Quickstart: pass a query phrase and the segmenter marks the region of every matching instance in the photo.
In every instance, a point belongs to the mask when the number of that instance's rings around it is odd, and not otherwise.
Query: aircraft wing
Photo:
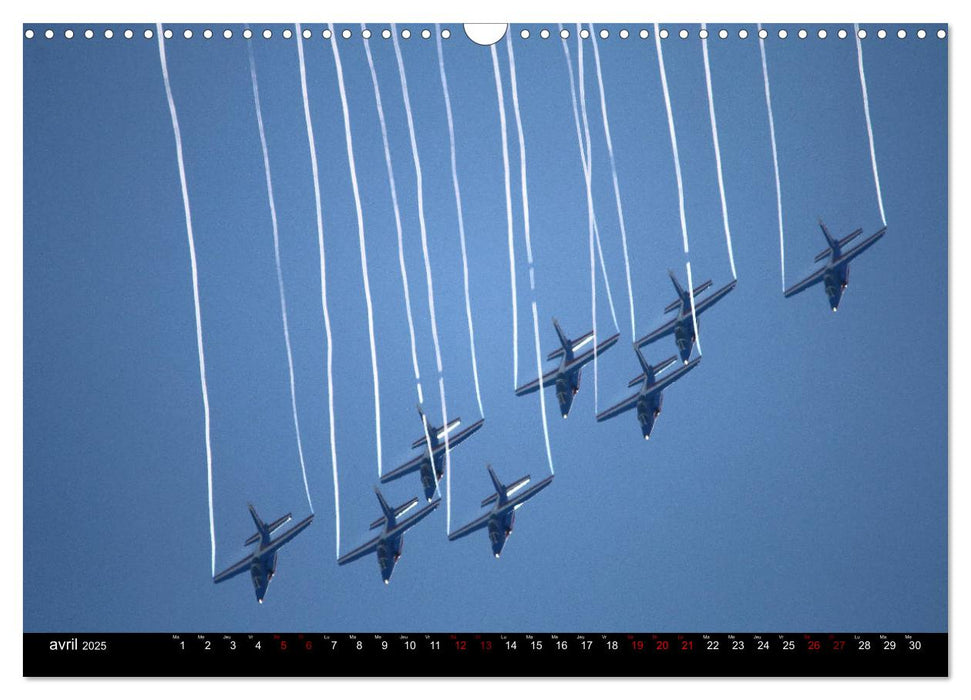
[[[404,519],[396,523],[394,527],[386,534],[400,534],[411,528],[437,508],[441,502],[441,498],[439,497],[418,511]]]
[[[837,262],[848,262],[866,250],[879,240],[886,232],[887,228],[885,227],[877,232],[849,251],[840,256]]]
[[[448,539],[451,541],[461,538],[486,526],[493,512],[494,511],[490,510],[483,514],[483,515],[448,535]]]
[[[424,450],[422,453],[414,457],[404,464],[381,476],[380,483],[386,483],[397,479],[420,469],[422,462],[427,459],[427,454]]]
[[[684,365],[675,370],[670,372],[649,387],[648,391],[652,393],[661,391],[685,374],[696,367],[701,362],[701,357],[697,357],[686,365]]]
[[[828,268],[824,267],[814,272],[806,278],[792,286],[784,291],[784,297],[788,298],[822,281],[824,277],[825,273]]]
[[[534,380],[515,389],[515,395],[520,396],[536,392],[539,387],[539,380]],[[543,375],[542,380],[542,386],[545,387],[554,386],[559,369],[558,367]]]
[[[709,308],[735,288],[738,280],[733,280],[733,281],[701,300],[696,300],[695,307],[695,311],[696,315]]]
[[[450,450],[472,435],[481,428],[484,423],[484,419],[480,419],[471,425],[452,436],[448,436],[448,443]]]
[[[338,565],[343,565],[355,561],[376,551],[379,542],[383,535],[379,535],[362,545],[348,553],[338,558]]]
[[[640,393],[638,392],[617,404],[609,408],[597,415],[596,420],[600,422],[607,420],[634,408],[636,406]]]
[[[225,570],[217,574],[213,578],[213,582],[218,583],[234,577],[239,574],[250,570],[253,559],[253,555],[250,555],[234,564]]]
[[[270,542],[269,546],[261,550],[261,554],[276,551],[289,542],[310,525],[314,518],[312,514],[295,525],[283,534]]]
[[[646,345],[656,340],[674,332],[678,318],[672,318],[672,319],[653,331],[636,341],[636,345],[639,347]]]
[[[507,510],[510,508],[515,508],[531,498],[553,482],[554,475],[551,475],[524,490],[517,493],[504,504],[503,508]]]

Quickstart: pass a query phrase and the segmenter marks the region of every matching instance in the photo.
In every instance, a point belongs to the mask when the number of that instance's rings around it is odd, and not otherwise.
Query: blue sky
[[[556,481],[518,514],[516,531],[497,562],[483,534],[449,544],[443,507],[409,534],[391,586],[384,587],[372,558],[338,569],[334,556],[334,517],[313,187],[295,45],[277,36],[254,43],[279,223],[303,444],[317,517],[312,527],[285,549],[264,605],[257,605],[246,577],[215,586],[210,580],[205,453],[188,254],[173,137],[154,39],[29,40],[24,49],[24,630],[766,630],[821,629],[945,631],[947,618],[947,277],[947,41],[865,39],[864,54],[889,235],[853,265],[850,288],[835,316],[818,288],[786,301],[782,298],[774,184],[758,45],[754,38],[711,40],[709,49],[739,287],[701,320],[702,364],[669,391],[651,442],[643,442],[633,415],[597,425],[590,370],[567,422],[549,414]],[[217,570],[239,560],[252,527],[244,504],[252,500],[266,519],[307,512],[294,435],[265,183],[244,39],[183,40],[176,26],[167,59],[181,125],[196,242],[211,409]],[[488,490],[487,461],[506,479],[547,473],[537,398],[514,397],[505,205],[496,96],[490,54],[454,29],[444,47],[455,122],[486,428],[453,454],[453,528],[474,517]],[[788,284],[804,277],[823,244],[816,216],[840,233],[880,227],[853,41],[777,38],[772,26],[767,48],[782,183]],[[364,541],[377,514],[373,392],[357,232],[333,58],[316,25],[304,46],[320,170],[332,321],[342,552]],[[575,336],[591,328],[586,202],[562,47],[533,36],[515,40],[543,352],[555,347],[552,314]],[[656,326],[673,295],[665,269],[683,270],[677,192],[653,38],[619,40],[615,32],[599,45],[629,242],[638,335]],[[360,181],[377,336],[385,471],[411,456],[407,446],[420,435],[388,183],[369,74],[360,38],[340,41]],[[401,42],[423,167],[425,207],[450,415],[476,419],[444,106],[434,44],[414,36]],[[670,38],[663,44],[683,170],[692,266],[697,281],[729,281],[699,41]],[[371,39],[390,132],[422,374],[429,394],[435,374],[409,141],[391,41]],[[586,71],[597,213],[623,338],[600,363],[600,409],[627,395],[626,381],[639,372],[630,344],[622,254],[589,42]],[[510,128],[519,291],[520,384],[535,373],[514,127],[504,46],[499,46]],[[383,488],[394,504],[419,494],[417,478]],[[598,327],[613,329],[598,282]],[[668,339],[647,349],[655,361],[674,353]],[[426,410],[439,423],[437,400]]]

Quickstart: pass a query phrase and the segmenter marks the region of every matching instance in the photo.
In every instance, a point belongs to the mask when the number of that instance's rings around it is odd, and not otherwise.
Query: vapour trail
[[[698,331],[694,296],[689,256],[689,245],[687,231],[682,177],[672,110],[660,38],[658,32],[660,27],[655,22],[654,27],[654,34],[664,97],[674,160],[678,190],[680,217],[683,239],[689,295],[695,340],[699,355],[702,353]]]
[[[584,122],[586,133],[586,145],[584,145],[584,137],[581,131],[581,122],[577,102],[577,95],[571,54],[570,53],[568,43],[565,39],[562,44],[569,75],[571,97],[575,128],[582,167],[588,190],[592,180],[592,151],[585,105],[585,89],[582,85]],[[615,330],[620,331],[618,323],[609,280],[607,273],[600,240],[599,228],[592,196],[592,192],[588,191],[588,227],[592,228],[592,237],[591,246],[595,242],[605,286],[608,304]],[[592,316],[596,319],[596,308],[593,252],[591,252],[591,282]],[[595,411],[598,405],[598,355],[595,345],[594,374],[595,398]],[[558,24],[558,31],[562,33],[562,24]],[[596,331],[596,322],[594,321],[592,330]],[[582,53],[582,44],[579,51]]]
[[[326,269],[319,176],[315,142],[309,104],[304,55],[302,46],[303,42],[299,39],[296,43],[298,49],[303,105],[312,170],[314,188],[321,285],[321,300],[326,340],[326,369],[330,447],[334,490],[336,542],[336,557],[340,555],[340,516],[338,470],[336,447],[335,424],[333,393],[333,348],[331,326],[327,300],[326,277]],[[296,37],[302,37],[301,25],[295,23]]]
[[[396,26],[392,24],[392,37],[405,109],[416,178],[416,188],[420,236],[424,263],[429,311],[436,363],[443,425],[447,428],[448,420],[443,372],[443,368],[434,298],[434,287],[427,238],[427,234],[424,210],[423,179],[404,65],[401,53]],[[445,455],[446,471],[450,474],[450,456],[449,433],[446,428],[445,435]],[[438,480],[434,468],[432,470],[438,490]],[[446,525],[448,529],[450,517],[448,513]],[[446,510],[451,508],[449,503]]]
[[[192,279],[197,345],[204,414],[207,472],[209,519],[211,550],[211,572],[215,575],[216,544],[214,526],[213,500],[212,459],[210,424],[210,414],[206,376],[198,282],[198,272],[184,162],[180,129],[167,67],[162,24],[157,22],[156,27],[161,67],[176,145],[177,158],[190,256]]]
[[[780,259],[783,292],[785,289],[785,261],[781,187],[773,115],[764,41],[761,35],[762,26],[758,23],[759,40],[765,92],[769,124],[776,189],[778,223],[779,224]]]
[[[570,77],[571,95],[573,105],[576,131],[580,150],[581,164],[586,178],[592,179],[592,150],[586,111],[585,82],[583,76],[582,45],[579,45],[580,92],[584,126],[586,135],[585,148],[580,131],[580,124],[577,109],[577,100],[574,82],[572,64],[567,43],[563,42]],[[608,305],[615,330],[619,332],[619,326],[611,288],[602,249],[598,223],[594,208],[592,223],[594,240],[601,270],[604,281]],[[563,25],[557,24],[561,31]]]
[[[538,312],[535,287],[535,274],[531,242],[527,183],[525,142],[519,105],[513,44],[508,35],[505,40],[509,61],[511,90],[518,137],[521,172],[521,191],[523,208],[524,228],[531,293],[531,303],[537,375],[541,383],[543,374],[538,325]],[[545,391],[539,391],[543,432],[548,462],[551,473],[555,473],[552,458],[547,423],[545,400]]]
[[[625,263],[625,269],[628,294],[632,333],[632,338],[636,338],[635,314],[634,309],[631,272],[625,223],[619,186],[616,164],[610,131],[597,37],[592,23],[589,24],[595,62],[603,124],[611,169]]]
[[[463,277],[465,306],[469,330],[469,338],[475,391],[481,418],[484,414],[478,376],[473,320],[472,316],[470,297],[468,265],[463,213],[458,175],[453,116],[445,69],[440,27],[436,24],[436,39],[439,63],[439,69],[445,104],[449,136],[452,178],[457,212],[458,226],[463,267]]]
[[[712,129],[712,135],[715,153],[717,173],[726,242],[733,279],[737,279],[727,209],[727,204],[724,187],[722,165],[713,99],[713,95],[707,43],[707,37],[702,42],[710,120]],[[706,24],[702,23],[702,29],[706,30]]]
[[[868,95],[862,55],[862,47],[860,39],[859,28],[858,24],[854,24],[859,69],[862,92],[869,142],[872,166],[876,190],[877,197],[881,218],[884,226],[887,225],[884,209],[880,184],[875,153],[874,139],[869,107]]]
[[[507,141],[507,132],[506,115],[500,71],[495,44],[490,47],[495,79],[500,120],[506,203],[507,231],[512,307],[512,328],[513,350],[514,378],[513,388],[518,387],[518,307],[513,230],[513,220],[511,204],[510,168]]]
[[[588,211],[588,241],[590,264],[591,308],[592,321],[595,413],[599,413],[599,355],[598,351],[596,289],[594,251],[594,239],[596,232],[596,224],[592,193],[592,150],[586,108],[583,49],[583,41],[578,28],[577,32],[578,54],[578,71],[580,100],[585,140],[585,145],[581,140],[580,147],[581,162],[584,172]],[[571,80],[571,93],[574,99],[574,114],[576,118],[576,100],[573,88],[572,71],[570,64],[568,46],[564,39],[563,44],[565,48]],[[604,280],[608,279],[604,269]],[[577,134],[580,138],[579,123]]]
[[[377,463],[379,478],[382,472],[382,453],[379,384],[374,327],[373,311],[368,273],[362,208],[353,149],[352,137],[349,119],[349,112],[342,67],[336,36],[332,23],[327,24],[333,38],[330,42],[335,61],[342,107],[346,146],[356,212],[362,274],[366,301],[374,396]]]
[[[403,249],[403,233],[400,212],[387,132],[386,123],[381,95],[369,42],[363,41],[370,71],[381,131],[397,236],[398,258],[410,337],[410,346],[419,404],[424,404],[423,391],[417,354],[415,333],[408,278]],[[362,24],[362,29],[366,26]]]
[[[251,42],[247,42],[252,87],[263,158],[273,236],[275,262],[289,375],[290,396],[299,460],[309,508],[312,514],[314,510],[308,484],[298,417],[295,393],[295,380],[287,312],[285,292],[280,253],[278,224],[275,206],[267,144],[265,135],[254,55]]]

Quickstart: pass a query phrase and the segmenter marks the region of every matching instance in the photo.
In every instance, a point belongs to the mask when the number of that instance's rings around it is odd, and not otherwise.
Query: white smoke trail
[[[585,178],[592,179],[592,149],[586,110],[585,83],[583,76],[583,67],[582,44],[578,44],[578,54],[580,93],[580,102],[582,110],[585,136],[585,149],[582,142],[576,110],[576,92],[573,83],[573,73],[567,44],[563,42],[565,48],[569,73],[571,78],[571,96],[573,100],[575,121],[581,154],[581,164],[584,170]],[[597,254],[604,282],[608,305],[615,330],[619,332],[619,326],[611,288],[602,249],[601,240],[597,218],[594,209],[592,222]],[[593,350],[597,356],[596,346]],[[595,369],[595,385],[597,373]],[[578,32],[578,43],[580,38]],[[595,367],[597,363],[595,356]]]
[[[599,411],[599,359],[598,354],[596,289],[594,255],[594,238],[597,233],[592,194],[592,149],[586,107],[583,50],[582,38],[578,29],[577,33],[578,51],[578,73],[581,111],[583,116],[583,128],[586,142],[580,144],[581,163],[584,171],[588,211],[588,242],[590,262],[591,307],[592,323],[595,413]],[[574,114],[576,118],[576,96],[573,88],[572,69],[567,45],[565,40],[564,42],[571,79],[571,93],[573,97]],[[604,270],[604,278],[607,279]]]
[[[326,266],[323,231],[321,199],[315,141],[309,106],[305,64],[302,42],[301,26],[298,22],[295,26],[300,69],[301,85],[304,112],[313,177],[321,282],[321,300],[326,340],[326,368],[330,447],[334,487],[336,544],[336,556],[340,555],[340,519],[339,490],[333,394],[333,346],[326,286]]]
[[[526,161],[525,142],[519,105],[513,44],[512,40],[507,35],[506,42],[510,72],[510,81],[518,138],[520,159],[521,191],[523,208],[524,228],[531,293],[531,304],[533,323],[536,364],[538,381],[542,382],[542,364],[538,326],[538,312],[535,287],[535,273],[532,254],[526,170]],[[545,400],[545,391],[539,390],[542,422],[546,452],[551,473],[554,473],[547,423]]]
[[[443,368],[434,298],[434,289],[427,237],[424,206],[423,179],[405,70],[398,40],[397,28],[392,23],[392,37],[405,109],[416,179],[416,188],[420,236],[424,263],[429,310],[437,371],[443,424],[447,429],[448,420],[443,373]],[[445,430],[445,455],[446,471],[450,474],[450,457],[449,432]],[[438,479],[433,466],[432,472],[438,490]]]
[[[457,212],[460,243],[463,267],[463,277],[465,304],[468,325],[474,384],[480,417],[484,415],[479,383],[475,346],[475,341],[470,298],[468,265],[463,213],[458,175],[453,117],[445,69],[440,27],[437,23],[435,34],[436,38],[439,64],[439,70],[443,90],[449,134],[452,178]]]
[[[869,107],[868,95],[862,55],[862,48],[858,24],[854,24],[854,28],[858,57],[858,62],[863,100],[868,134],[872,165],[877,197],[881,218],[884,226],[887,225],[884,209],[875,153],[874,139]]]
[[[682,177],[672,110],[664,63],[658,24],[654,23],[654,34],[664,97],[674,160],[678,190],[680,218],[683,238],[683,245],[686,261],[689,295],[695,339],[699,355],[702,353],[698,331],[693,288],[691,277],[689,257],[689,247],[687,231]]]
[[[382,453],[379,385],[372,301],[368,273],[362,208],[356,170],[349,116],[349,111],[337,38],[332,23],[327,23],[332,37],[330,41],[335,61],[342,107],[346,146],[356,212],[361,264],[367,311],[374,394],[377,463],[379,478],[382,472]]]
[[[293,418],[300,465],[308,503],[311,513],[314,511],[308,484],[300,431],[295,394],[295,380],[287,312],[285,292],[280,254],[278,225],[273,192],[268,150],[264,128],[254,54],[251,43],[247,42],[251,79],[264,165],[273,237],[276,272],[278,285],[289,375],[289,383]]]
[[[707,43],[707,37],[702,42],[709,111],[716,162],[716,166],[726,242],[733,279],[737,279],[727,209],[727,204],[724,187],[722,165],[713,99],[713,95]],[[706,24],[702,23],[702,29],[706,31]]]
[[[628,289],[629,307],[631,320],[632,338],[636,338],[635,316],[630,265],[625,222],[615,159],[610,131],[597,37],[592,22],[589,26],[593,46],[603,124],[611,169],[625,263],[626,280]]]
[[[773,115],[764,41],[761,35],[762,27],[759,23],[757,27],[760,35],[759,40],[767,108],[776,187],[777,213],[779,226],[780,258],[783,292],[785,288],[785,263],[781,187]]]
[[[424,404],[423,392],[416,347],[416,339],[407,272],[403,248],[403,233],[400,212],[387,132],[387,128],[380,91],[369,42],[363,41],[371,75],[375,98],[376,107],[380,124],[386,165],[394,214],[397,237],[398,258],[410,337],[410,346],[419,404]]]
[[[210,416],[205,364],[198,283],[198,274],[193,232],[179,124],[167,67],[162,24],[157,22],[156,28],[161,66],[166,93],[176,144],[177,158],[190,256],[193,290],[197,347],[204,413],[210,534],[211,548],[211,572],[215,575],[216,544],[214,526],[213,500],[212,458],[210,427]]]
[[[581,123],[577,103],[577,93],[571,55],[569,49],[568,42],[564,40],[562,44],[569,75],[570,88],[575,128],[582,167],[588,190],[588,226],[591,230],[591,246],[595,243],[605,287],[608,304],[615,330],[619,331],[619,326],[602,250],[598,224],[590,186],[592,181],[592,151],[585,105],[585,88],[581,85],[583,96],[584,129],[586,133],[586,146],[581,131]],[[596,335],[596,297],[594,273],[595,268],[592,249],[591,250],[591,290],[593,325],[594,335]],[[595,412],[598,405],[598,352],[594,345],[594,380]],[[562,24],[558,24],[558,31],[562,34]],[[582,44],[579,49],[582,55]]]
[[[507,224],[507,235],[512,305],[512,337],[513,341],[514,389],[518,386],[518,307],[513,230],[513,220],[511,204],[510,168],[507,141],[507,131],[506,116],[501,77],[495,44],[490,47],[495,79],[499,110],[504,172]]]

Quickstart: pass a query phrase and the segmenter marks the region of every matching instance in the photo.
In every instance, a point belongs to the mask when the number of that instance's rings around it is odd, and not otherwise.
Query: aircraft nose
[[[389,583],[389,579],[384,579],[385,586],[386,585],[390,584]]]

